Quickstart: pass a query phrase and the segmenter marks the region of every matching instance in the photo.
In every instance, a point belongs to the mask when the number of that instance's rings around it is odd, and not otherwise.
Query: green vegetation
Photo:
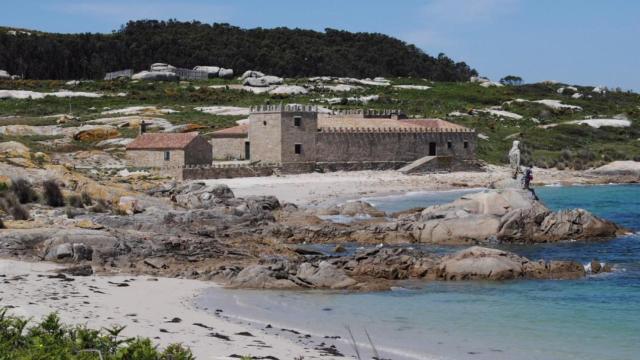
[[[261,28],[243,29],[226,24],[203,24],[199,22],[186,22],[145,20],[131,22],[111,34],[65,34],[43,33],[32,35],[21,33],[12,35],[5,31],[0,31],[0,69],[32,79],[101,79],[106,72],[130,68],[141,71],[156,62],[166,62],[176,66],[190,68],[196,65],[216,65],[234,69],[236,73],[256,69],[275,75],[292,77],[326,75],[358,77],[391,76],[405,76],[422,77],[439,81],[462,81],[477,73],[463,62],[456,63],[442,53],[433,58],[416,47],[386,35],[375,33],[355,33],[330,29],[320,32],[308,30],[283,28],[265,29]]]
[[[191,351],[178,344],[173,344],[161,351],[147,338],[125,338],[120,335],[124,327],[115,327],[110,329],[94,330],[81,326],[66,326],[61,323],[59,317],[55,314],[50,314],[39,323],[29,327],[29,320],[20,317],[8,316],[4,308],[0,312],[0,360],[20,360],[43,359],[72,360],[194,360]]]
[[[569,93],[561,94],[557,90],[565,85],[543,83],[484,88],[474,83],[450,82],[432,82],[420,79],[404,77],[390,79],[393,85],[430,85],[430,90],[397,89],[392,87],[373,86],[346,93],[315,89],[304,95],[289,96],[251,93],[227,88],[210,88],[211,85],[234,85],[236,80],[215,79],[196,82],[97,81],[87,82],[71,87],[60,81],[38,81],[34,80],[0,81],[0,89],[30,89],[46,92],[67,88],[76,91],[98,92],[108,94],[123,92],[128,96],[106,96],[99,98],[61,98],[49,97],[37,100],[0,100],[0,125],[23,124],[28,120],[38,124],[47,124],[52,119],[45,116],[71,112],[75,119],[68,121],[60,126],[79,126],[90,120],[113,115],[101,115],[102,111],[133,106],[152,106],[175,109],[176,113],[155,115],[169,120],[173,125],[192,124],[202,126],[201,133],[206,134],[217,129],[232,126],[244,116],[219,116],[196,111],[194,107],[219,105],[245,107],[262,104],[291,103],[327,105],[319,100],[323,98],[341,98],[377,95],[380,99],[366,104],[348,104],[346,100],[331,108],[403,109],[408,115],[432,118],[441,118],[473,128],[489,140],[478,139],[478,157],[490,163],[507,163],[506,155],[514,139],[520,140],[529,153],[532,164],[545,167],[583,168],[598,165],[606,161],[640,158],[640,95],[616,90],[603,93],[592,92],[592,87],[576,87],[583,97],[574,99]],[[568,121],[590,118],[611,118],[619,115],[630,120],[632,126],[624,128],[603,127],[598,129],[587,126],[561,124]],[[0,141],[19,141],[34,151],[50,152],[49,145],[61,136],[16,136],[0,135]],[[55,151],[61,152],[94,149],[97,142],[71,140],[67,145],[57,145]],[[471,110],[497,107],[523,116],[521,120],[502,118]],[[580,106],[583,110],[555,109],[533,101],[542,99],[558,100],[563,104]],[[136,137],[137,129],[124,127],[118,129],[122,137]],[[307,78],[287,79],[287,83],[308,84]],[[462,112],[467,116],[449,116],[453,112]],[[560,124],[544,129],[541,125]],[[516,103],[515,99],[530,100]]]

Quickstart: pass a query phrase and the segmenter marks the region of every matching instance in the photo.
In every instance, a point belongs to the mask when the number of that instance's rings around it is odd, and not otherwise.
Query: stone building
[[[210,165],[212,162],[212,146],[207,140],[196,132],[190,132],[188,133],[143,133],[126,147],[127,158],[133,166],[140,167],[162,168],[163,167],[181,167],[187,165]]]
[[[409,118],[399,111],[374,111],[352,110],[339,112],[319,113],[315,107],[294,105],[266,105],[252,109],[248,125],[243,125],[214,132],[211,141],[214,151],[214,157],[219,158],[216,152],[225,158],[246,159],[256,162],[284,165],[288,164],[351,163],[365,162],[392,163],[399,166],[427,157],[442,159],[448,159],[449,163],[471,161],[475,159],[477,137],[474,130],[439,119],[419,119]]]

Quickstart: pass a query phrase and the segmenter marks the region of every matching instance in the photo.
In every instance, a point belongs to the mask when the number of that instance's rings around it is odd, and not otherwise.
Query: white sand
[[[308,350],[288,339],[230,322],[207,312],[195,310],[192,304],[193,297],[201,291],[215,284],[194,280],[160,278],[151,282],[149,277],[107,276],[73,277],[74,281],[69,282],[46,277],[58,266],[50,263],[32,263],[0,259],[0,275],[5,275],[0,291],[0,306],[14,306],[9,310],[10,314],[31,317],[37,320],[52,312],[58,312],[64,323],[84,324],[92,328],[109,327],[113,325],[126,325],[123,336],[141,336],[151,338],[162,347],[178,342],[190,347],[197,359],[227,359],[230,354],[261,356],[274,356],[280,359],[293,359],[301,355],[306,359],[321,358],[317,351]],[[232,341],[227,341],[208,335],[213,332],[229,336]],[[254,337],[234,335],[243,331],[249,331]],[[192,324],[200,323],[213,328],[209,330]],[[182,319],[179,323],[167,322],[175,317]],[[258,340],[263,342],[270,347],[259,346]],[[128,287],[117,287],[122,283],[128,283]],[[322,359],[332,359],[323,355]]]

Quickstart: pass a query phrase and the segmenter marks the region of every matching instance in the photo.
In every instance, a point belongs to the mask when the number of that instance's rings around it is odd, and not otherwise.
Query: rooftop
[[[249,124],[241,124],[236,126],[215,131],[208,134],[213,138],[218,138],[239,137],[245,137],[248,133]]]
[[[155,150],[178,149],[183,149],[199,136],[197,132],[191,132],[187,133],[145,133],[139,136],[127,146],[127,150]]]

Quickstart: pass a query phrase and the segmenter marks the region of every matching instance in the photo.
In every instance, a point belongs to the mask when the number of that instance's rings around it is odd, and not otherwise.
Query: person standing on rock
[[[521,155],[519,147],[519,141],[515,140],[513,143],[512,147],[510,150],[508,156],[509,154],[510,167],[512,170],[512,178],[516,180],[518,173],[520,173],[521,172],[520,167]]]
[[[533,179],[532,171],[531,167],[527,167],[524,173],[521,181],[522,183],[522,188],[526,190],[531,190],[530,187],[531,180]]]

